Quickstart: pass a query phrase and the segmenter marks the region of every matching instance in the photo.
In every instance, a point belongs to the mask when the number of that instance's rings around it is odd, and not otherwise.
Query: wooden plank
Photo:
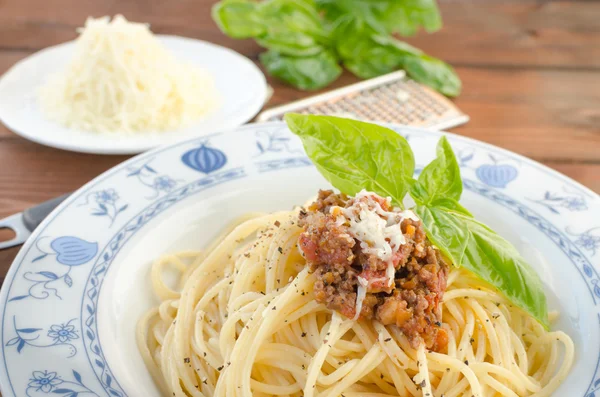
[[[441,8],[445,27],[433,36],[421,34],[409,42],[452,64],[522,66],[540,66],[570,69],[584,67],[599,69],[600,65],[600,2],[572,1],[488,1],[484,2],[442,1]]]
[[[127,156],[104,156],[73,153],[45,147],[20,139],[0,140],[0,156],[2,164],[11,165],[0,167],[0,184],[2,192],[0,196],[0,218],[62,194],[75,190],[96,176],[125,160]]]
[[[494,144],[499,146],[536,159],[600,162],[600,90],[590,90],[590,87],[600,87],[600,74],[595,72],[579,72],[565,71],[458,68],[457,70],[463,80],[464,86],[463,94],[456,100],[457,106],[471,116],[471,121],[467,125],[454,129],[453,132]],[[306,95],[292,88],[277,85],[274,96],[269,105],[282,104],[302,97]],[[346,74],[331,87],[337,87],[353,82],[353,78]]]
[[[575,68],[580,67],[600,69],[600,24],[600,2],[577,1],[543,2],[528,0],[473,2],[453,0],[440,2],[445,25],[442,30],[434,35],[420,34],[409,41],[427,52],[455,64],[484,65],[490,64],[507,66],[522,65],[564,68]],[[229,39],[219,32],[210,17],[210,8],[215,1],[201,0],[179,0],[175,2],[136,0],[124,2],[99,2],[91,0],[76,2],[69,0],[4,0],[0,6],[0,48],[15,48],[38,49],[75,38],[74,29],[82,24],[89,15],[98,16],[121,13],[134,20],[151,23],[155,32],[183,35],[219,43],[254,58],[260,50],[254,42]]]
[[[0,286],[4,281],[5,277],[14,259],[18,253],[21,246],[15,247],[3,250],[0,250]]]
[[[546,164],[557,171],[581,183],[600,195],[600,164],[587,164],[553,163],[551,162]]]
[[[456,68],[464,83],[464,92],[456,101],[457,105],[472,118],[467,125],[457,128],[454,132],[500,146],[535,159],[561,161],[600,162],[600,90],[590,89],[600,86],[600,73],[589,71],[520,70],[471,68]],[[283,85],[275,79],[268,78],[275,89],[275,94],[268,106],[281,104],[311,95]],[[26,54],[22,52],[12,53],[2,52],[0,56],[0,73]],[[345,85],[357,81],[354,77],[346,73],[328,89]],[[21,139],[0,125],[0,138]],[[58,152],[65,156],[67,152]]]

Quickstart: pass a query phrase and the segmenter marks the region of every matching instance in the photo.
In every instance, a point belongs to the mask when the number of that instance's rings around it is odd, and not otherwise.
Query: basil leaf
[[[213,6],[212,13],[213,18],[224,33],[235,38],[256,38],[257,42],[262,46],[283,54],[297,56],[315,55],[324,50],[322,44],[329,44],[329,33],[323,28],[321,19],[315,7],[304,1],[296,0],[272,0],[261,3],[244,0],[225,0]]]
[[[302,0],[267,0],[259,3],[259,10],[265,24],[273,35],[286,30],[306,33],[318,38],[327,39],[329,33],[324,30],[322,20],[316,7],[313,2]]]
[[[427,205],[439,199],[450,199],[459,200],[461,196],[463,187],[461,178],[459,165],[452,149],[445,136],[442,136],[438,143],[436,151],[437,157],[423,169],[418,179],[418,183],[412,187],[411,194],[417,203]]]
[[[247,0],[225,0],[214,5],[212,9],[212,17],[215,21],[222,32],[231,37],[238,39],[253,38],[261,35],[266,32],[265,26],[261,21],[259,13],[257,11],[257,3],[251,2]]]
[[[303,56],[316,55],[325,50],[324,46],[328,46],[330,41],[329,34],[324,28],[320,17],[315,7],[308,2],[300,0],[272,0],[260,3],[258,11],[266,32],[256,39],[259,45],[282,54],[296,56]]]
[[[274,51],[268,51],[259,55],[259,59],[269,73],[296,87],[306,90],[313,90],[323,88],[339,77],[342,71],[341,67],[338,65],[336,57],[330,51],[324,51],[312,56],[302,57],[287,56]]]
[[[342,1],[336,0],[317,0],[316,5],[324,14],[327,20],[333,23],[341,19],[348,18],[367,24],[373,30],[381,34],[388,34],[387,28],[382,22],[380,15],[388,9],[390,1],[386,0],[381,1],[347,0]]]
[[[364,189],[375,192],[383,196],[389,196],[396,205],[403,207],[402,201],[408,190],[414,170],[414,156],[408,142],[400,135],[389,129],[376,125],[358,121],[328,116],[286,114],[285,120],[291,131],[300,137],[308,155],[324,177],[335,187],[346,194],[353,195]]]
[[[453,151],[445,136],[437,144],[437,157],[423,169],[418,179],[411,187],[410,193],[417,205],[414,210],[422,220],[428,237],[452,262],[456,266],[463,266],[504,293],[509,300],[529,313],[547,328],[548,324],[546,301],[541,281],[536,273],[511,244],[482,223],[475,220],[468,210],[458,203],[463,189],[459,166]]]
[[[433,32],[441,28],[441,17],[435,0],[342,0],[317,0],[316,4],[325,14],[328,19],[335,20],[341,16],[350,15],[365,22],[373,29],[379,33],[384,34],[400,33],[402,35],[414,35],[421,26],[428,32]]]
[[[439,30],[442,26],[441,16],[435,0],[404,0],[402,1],[390,1],[391,5],[385,12],[381,14],[382,23],[386,26],[389,33],[398,33],[403,36],[413,36],[421,26],[429,33]]]
[[[380,35],[366,24],[356,20],[346,19],[339,23],[335,30],[336,44],[336,49],[345,67],[360,78],[371,78],[397,70],[401,65],[405,55],[421,55],[420,50],[394,39]]]
[[[319,55],[319,53],[322,53],[325,49],[315,41],[312,37],[302,33],[296,32],[283,32],[277,35],[267,36],[264,38],[257,38],[257,43],[261,46],[267,48],[271,51],[286,55],[299,57]]]
[[[499,290],[513,303],[536,318],[545,328],[549,327],[546,298],[543,285],[538,275],[532,267],[526,262],[512,245],[485,225],[477,221],[469,215],[443,208],[418,205],[414,210],[421,219],[426,230],[428,238],[457,266],[463,266]]]
[[[462,86],[460,79],[452,67],[440,60],[426,55],[408,56],[403,60],[403,66],[409,77],[419,82],[429,86],[447,96],[454,97],[460,94]]]
[[[347,18],[340,20],[334,31],[336,39],[335,43],[337,52],[345,67],[360,78],[372,78],[395,70],[403,67],[409,76],[416,80],[432,87],[446,95],[455,96],[460,92],[461,82],[452,69],[446,64],[436,59],[423,54],[420,50],[391,36],[381,35],[371,28],[368,24],[355,19]]]
[[[470,217],[474,216],[464,207],[460,203],[454,199],[448,198],[440,198],[442,199],[437,199],[433,202],[433,206],[438,209],[450,212],[456,212],[464,215]]]

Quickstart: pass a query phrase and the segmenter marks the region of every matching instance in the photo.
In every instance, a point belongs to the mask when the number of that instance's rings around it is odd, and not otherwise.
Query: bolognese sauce
[[[447,344],[447,333],[441,326],[441,310],[440,305],[446,286],[448,265],[438,250],[434,248],[427,238],[421,220],[410,210],[401,211],[392,207],[390,200],[363,190],[353,198],[327,190],[321,190],[316,201],[300,213],[299,225],[304,229],[299,239],[299,246],[311,271],[317,276],[314,288],[315,300],[351,319],[375,319],[385,325],[396,325],[407,337],[412,347],[417,348],[422,341],[429,350],[443,351]]]

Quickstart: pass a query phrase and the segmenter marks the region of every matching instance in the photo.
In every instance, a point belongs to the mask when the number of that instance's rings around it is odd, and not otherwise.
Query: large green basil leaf
[[[424,168],[419,176],[418,181],[411,190],[411,194],[417,203],[426,205],[435,204],[435,200],[443,200],[448,199],[459,200],[461,196],[463,187],[461,177],[459,165],[452,149],[446,137],[442,136],[438,143],[436,151],[437,157]]]
[[[301,57],[287,56],[274,51],[268,51],[259,55],[261,62],[270,74],[296,87],[306,90],[313,90],[323,88],[339,77],[342,71],[335,56],[330,51],[324,51],[312,56]]]
[[[286,114],[285,120],[291,131],[300,137],[308,155],[324,177],[335,187],[346,194],[353,195],[364,189],[392,198],[394,204],[403,207],[402,201],[408,190],[414,170],[414,155],[408,143],[402,136],[391,130],[374,124],[328,116]]]
[[[406,56],[402,64],[409,77],[419,82],[429,86],[447,96],[454,97],[460,94],[462,86],[460,79],[452,67],[441,60],[425,55],[418,56]]]
[[[212,9],[212,17],[222,31],[227,35],[233,38],[239,39],[252,38],[262,35],[267,31],[261,19],[258,9],[258,4],[247,0],[224,0],[214,5]]]
[[[444,208],[439,207],[418,205],[414,210],[421,219],[426,230],[428,238],[457,266],[463,266],[499,290],[513,303],[536,318],[544,327],[548,328],[547,304],[543,285],[538,275],[532,267],[526,262],[512,245],[485,225],[479,222],[469,215],[455,211],[450,211],[448,205]]]

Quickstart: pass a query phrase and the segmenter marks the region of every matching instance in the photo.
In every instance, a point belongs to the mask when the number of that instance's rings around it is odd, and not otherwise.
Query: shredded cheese
[[[388,288],[391,288],[394,284],[395,273],[395,269],[394,265],[392,261],[391,261],[387,263],[386,274],[388,284]]]
[[[405,219],[409,219],[418,220],[419,219],[411,210],[399,211],[395,210],[389,211],[385,211],[375,199],[376,195],[363,189],[363,190],[356,195],[354,204],[347,208],[343,209],[344,221],[348,221],[350,226],[349,230],[352,236],[360,241],[363,252],[375,255],[386,262],[391,261],[394,253],[406,242],[401,230],[401,222]],[[385,198],[389,206],[391,198]],[[339,218],[335,220],[339,223]]]
[[[359,318],[362,309],[363,302],[366,297],[366,291],[368,286],[368,282],[364,277],[357,277],[359,284],[358,284],[356,301],[355,306],[355,315],[352,320],[355,321]]]
[[[179,61],[156,39],[146,24],[128,22],[124,17],[117,15],[111,20],[107,17],[97,19],[89,18],[76,41],[75,55],[64,71],[51,77],[39,92],[40,105],[48,117],[68,127],[87,131],[121,133],[176,130],[196,120],[211,110],[218,101],[211,76],[199,68]]]

